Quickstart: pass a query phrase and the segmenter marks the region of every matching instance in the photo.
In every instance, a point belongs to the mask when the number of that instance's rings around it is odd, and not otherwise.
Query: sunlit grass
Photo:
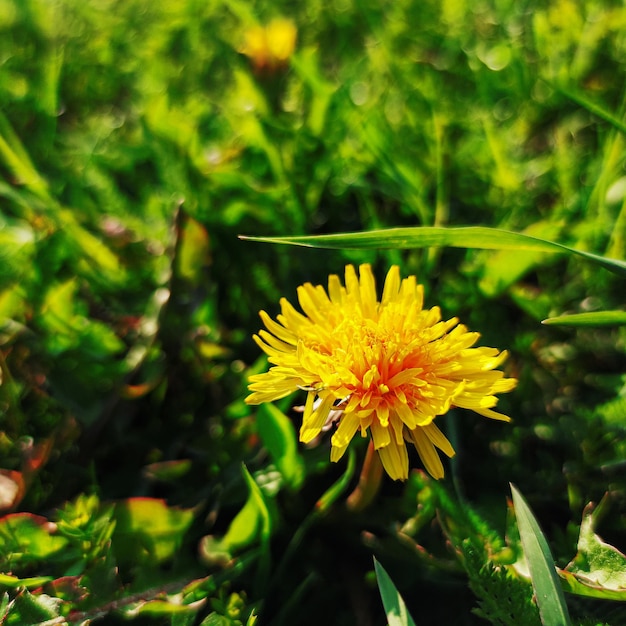
[[[416,624],[538,620],[511,512],[507,515],[508,482],[516,484],[538,517],[564,581],[573,623],[624,623],[616,602],[597,605],[572,597],[600,584],[599,598],[624,599],[621,581],[612,585],[596,577],[607,554],[623,559],[624,279],[606,268],[622,268],[626,254],[625,100],[626,11],[620,3],[560,0],[557,2],[465,1],[202,2],[198,0],[0,0],[0,612],[10,624],[59,619],[64,614],[71,624],[107,614],[112,624],[128,616],[141,623],[196,624],[220,615],[225,623],[380,624],[386,618],[373,582],[373,554],[389,573]],[[454,409],[442,428],[458,454],[446,468],[447,480],[435,483],[414,472],[403,486],[383,480],[374,502],[365,446],[354,445],[348,463],[329,464],[329,434],[313,446],[299,446],[294,436],[304,392],[259,413],[244,404],[249,376],[267,368],[250,336],[259,329],[258,309],[276,315],[281,297],[293,300],[297,284],[323,282],[348,264],[370,263],[379,281],[394,263],[425,286],[425,306],[441,305],[445,320],[456,316],[481,333],[481,343],[510,351],[509,373],[520,385],[499,404],[514,424],[487,428]],[[238,240],[238,235],[293,238],[356,232],[335,249],[312,249]],[[361,238],[375,244],[386,228],[436,227],[420,233],[411,245],[343,249]],[[577,532],[591,518],[589,504],[611,494],[595,518],[606,544],[590,531]],[[535,249],[521,251],[509,243],[534,240]],[[577,551],[593,564],[568,566]],[[423,232],[441,237],[425,248]],[[468,225],[500,230],[455,231]],[[42,600],[44,594],[60,599],[58,605]]]

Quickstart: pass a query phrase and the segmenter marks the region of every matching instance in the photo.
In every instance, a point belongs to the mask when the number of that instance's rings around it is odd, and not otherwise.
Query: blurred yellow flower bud
[[[284,18],[275,18],[265,26],[255,26],[248,29],[244,34],[244,42],[239,51],[250,59],[254,67],[258,71],[271,73],[285,66],[294,51],[297,35],[297,29],[292,21]]]

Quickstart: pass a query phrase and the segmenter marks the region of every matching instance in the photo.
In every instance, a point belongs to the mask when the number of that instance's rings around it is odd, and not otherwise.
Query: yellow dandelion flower
[[[437,449],[450,457],[454,455],[453,447],[433,421],[452,407],[466,408],[488,418],[509,421],[509,417],[492,410],[497,403],[496,393],[510,392],[518,382],[495,369],[507,358],[507,352],[487,347],[472,347],[479,338],[479,333],[469,331],[454,318],[442,322],[440,308],[423,309],[423,287],[417,284],[415,275],[401,280],[399,266],[393,266],[387,274],[381,300],[377,299],[375,280],[369,264],[360,265],[360,277],[351,264],[345,268],[345,287],[336,274],[329,277],[328,290],[308,283],[298,287],[297,296],[304,314],[300,313],[284,298],[280,299],[281,312],[274,321],[264,310],[259,313],[265,326],[254,339],[267,355],[272,366],[269,371],[250,378],[248,405],[278,400],[299,389],[307,391],[299,440],[306,443],[317,437],[331,419],[338,424],[331,438],[331,460],[337,462],[358,430],[363,437],[369,433],[387,473],[396,480],[408,478],[408,456],[406,441],[414,445],[428,472],[439,480],[445,473]]]
[[[244,32],[244,42],[239,51],[250,58],[257,70],[266,70],[271,72],[286,64],[294,52],[297,36],[297,29],[292,21],[282,18],[272,19],[266,26],[255,25]]]

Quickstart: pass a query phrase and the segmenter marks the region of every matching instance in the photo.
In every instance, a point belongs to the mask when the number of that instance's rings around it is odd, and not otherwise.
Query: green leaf
[[[426,227],[398,228],[351,233],[313,236],[275,237],[262,237],[240,236],[243,240],[308,247],[339,249],[349,248],[354,249],[406,249],[430,247],[449,247],[512,250],[521,250],[576,254],[596,263],[615,273],[626,276],[626,262],[597,255],[533,236],[495,228],[481,227],[459,227],[449,228],[424,226]]]
[[[520,492],[511,484],[514,506],[522,544],[527,561],[543,626],[567,626],[571,624],[562,588],[557,575],[555,564],[546,540],[532,512]]]
[[[270,514],[262,492],[244,465],[242,470],[249,492],[248,498],[244,506],[231,523],[227,532],[222,541],[223,545],[232,551],[240,549],[249,545],[258,538],[269,540],[270,531]]]
[[[112,541],[118,562],[129,563],[136,566],[148,563],[161,563],[173,557],[180,546],[185,533],[193,521],[194,513],[190,510],[168,507],[164,500],[138,497],[117,503],[113,513],[113,518],[116,523]]]
[[[580,529],[577,554],[564,570],[560,572],[568,590],[578,595],[606,599],[626,601],[626,556],[614,547],[604,542],[594,531],[601,513],[602,503],[596,508],[591,503],[585,508]]]
[[[19,578],[11,575],[0,573],[0,586],[2,586],[14,589],[20,587],[26,588],[39,587],[48,582],[54,580],[53,577],[47,576],[43,576],[27,578]]]
[[[171,601],[162,599],[143,600],[129,607],[124,608],[123,613],[126,617],[135,617],[140,614],[154,616],[168,616],[174,614],[186,614],[190,613],[195,614],[204,603],[204,599],[192,604],[181,604],[180,600],[177,596],[173,596]]]
[[[8,569],[14,569],[17,564],[27,564],[39,560],[46,560],[50,559],[67,545],[67,540],[63,537],[54,534],[55,527],[47,518],[27,513],[14,513],[0,519],[0,564],[6,564]]]
[[[18,223],[11,225],[0,216],[0,282],[5,285],[21,276],[32,269],[32,260],[35,250],[35,234],[27,223]]]
[[[415,626],[415,623],[408,612],[405,604],[402,598],[390,577],[380,563],[374,557],[374,563],[378,585],[388,622],[388,626]]]
[[[25,590],[16,597],[14,606],[19,614],[21,626],[35,626],[39,625],[47,620],[54,619],[60,615],[59,610],[61,603],[59,599],[42,594],[35,595]]]
[[[74,277],[62,283],[51,286],[46,293],[41,312],[41,324],[48,334],[48,349],[54,353],[60,353],[72,348],[80,347],[96,359],[106,354],[113,354],[121,352],[124,348],[124,344],[110,327],[99,321],[90,319],[81,314],[82,303],[77,297],[78,282]]]
[[[287,416],[270,402],[260,406],[256,418],[257,426],[259,434],[272,459],[289,487],[295,490],[301,486],[305,476],[304,462],[298,450],[296,433],[292,423]]]
[[[567,315],[542,320],[542,324],[550,325],[573,326],[590,326],[594,327],[603,326],[613,326],[626,325],[626,311],[615,310],[611,311],[601,311],[584,313]]]
[[[205,536],[202,540],[200,549],[203,557],[209,563],[227,563],[235,553],[251,546],[259,541],[263,544],[268,542],[271,532],[271,516],[264,495],[245,466],[242,466],[243,475],[248,488],[248,497],[244,505],[231,522],[225,535],[221,539],[213,536]]]
[[[196,622],[196,613],[194,612],[192,613],[178,613],[170,615],[170,626],[193,626]]]

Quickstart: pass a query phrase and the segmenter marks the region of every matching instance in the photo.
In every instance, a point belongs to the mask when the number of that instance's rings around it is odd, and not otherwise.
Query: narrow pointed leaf
[[[458,227],[450,228],[425,226],[427,227],[399,228],[361,232],[314,236],[264,237],[239,236],[243,240],[310,247],[340,249],[390,249],[394,248],[407,249],[429,247],[449,247],[512,250],[530,250],[554,253],[567,253],[581,256],[621,275],[626,276],[626,261],[614,259],[575,249],[559,243],[525,234],[500,229],[484,227]]]
[[[626,311],[613,310],[615,311],[601,311],[584,313],[567,315],[542,320],[542,324],[550,325],[573,326],[590,326],[594,327],[603,326],[613,326],[626,325]]]
[[[402,598],[390,577],[380,563],[374,557],[374,563],[377,580],[383,604],[387,618],[388,626],[415,626],[415,623],[410,615]]]
[[[541,619],[543,626],[570,626],[571,623],[563,592],[549,547],[536,519],[520,492],[511,484],[514,506],[522,544],[527,561]]]

